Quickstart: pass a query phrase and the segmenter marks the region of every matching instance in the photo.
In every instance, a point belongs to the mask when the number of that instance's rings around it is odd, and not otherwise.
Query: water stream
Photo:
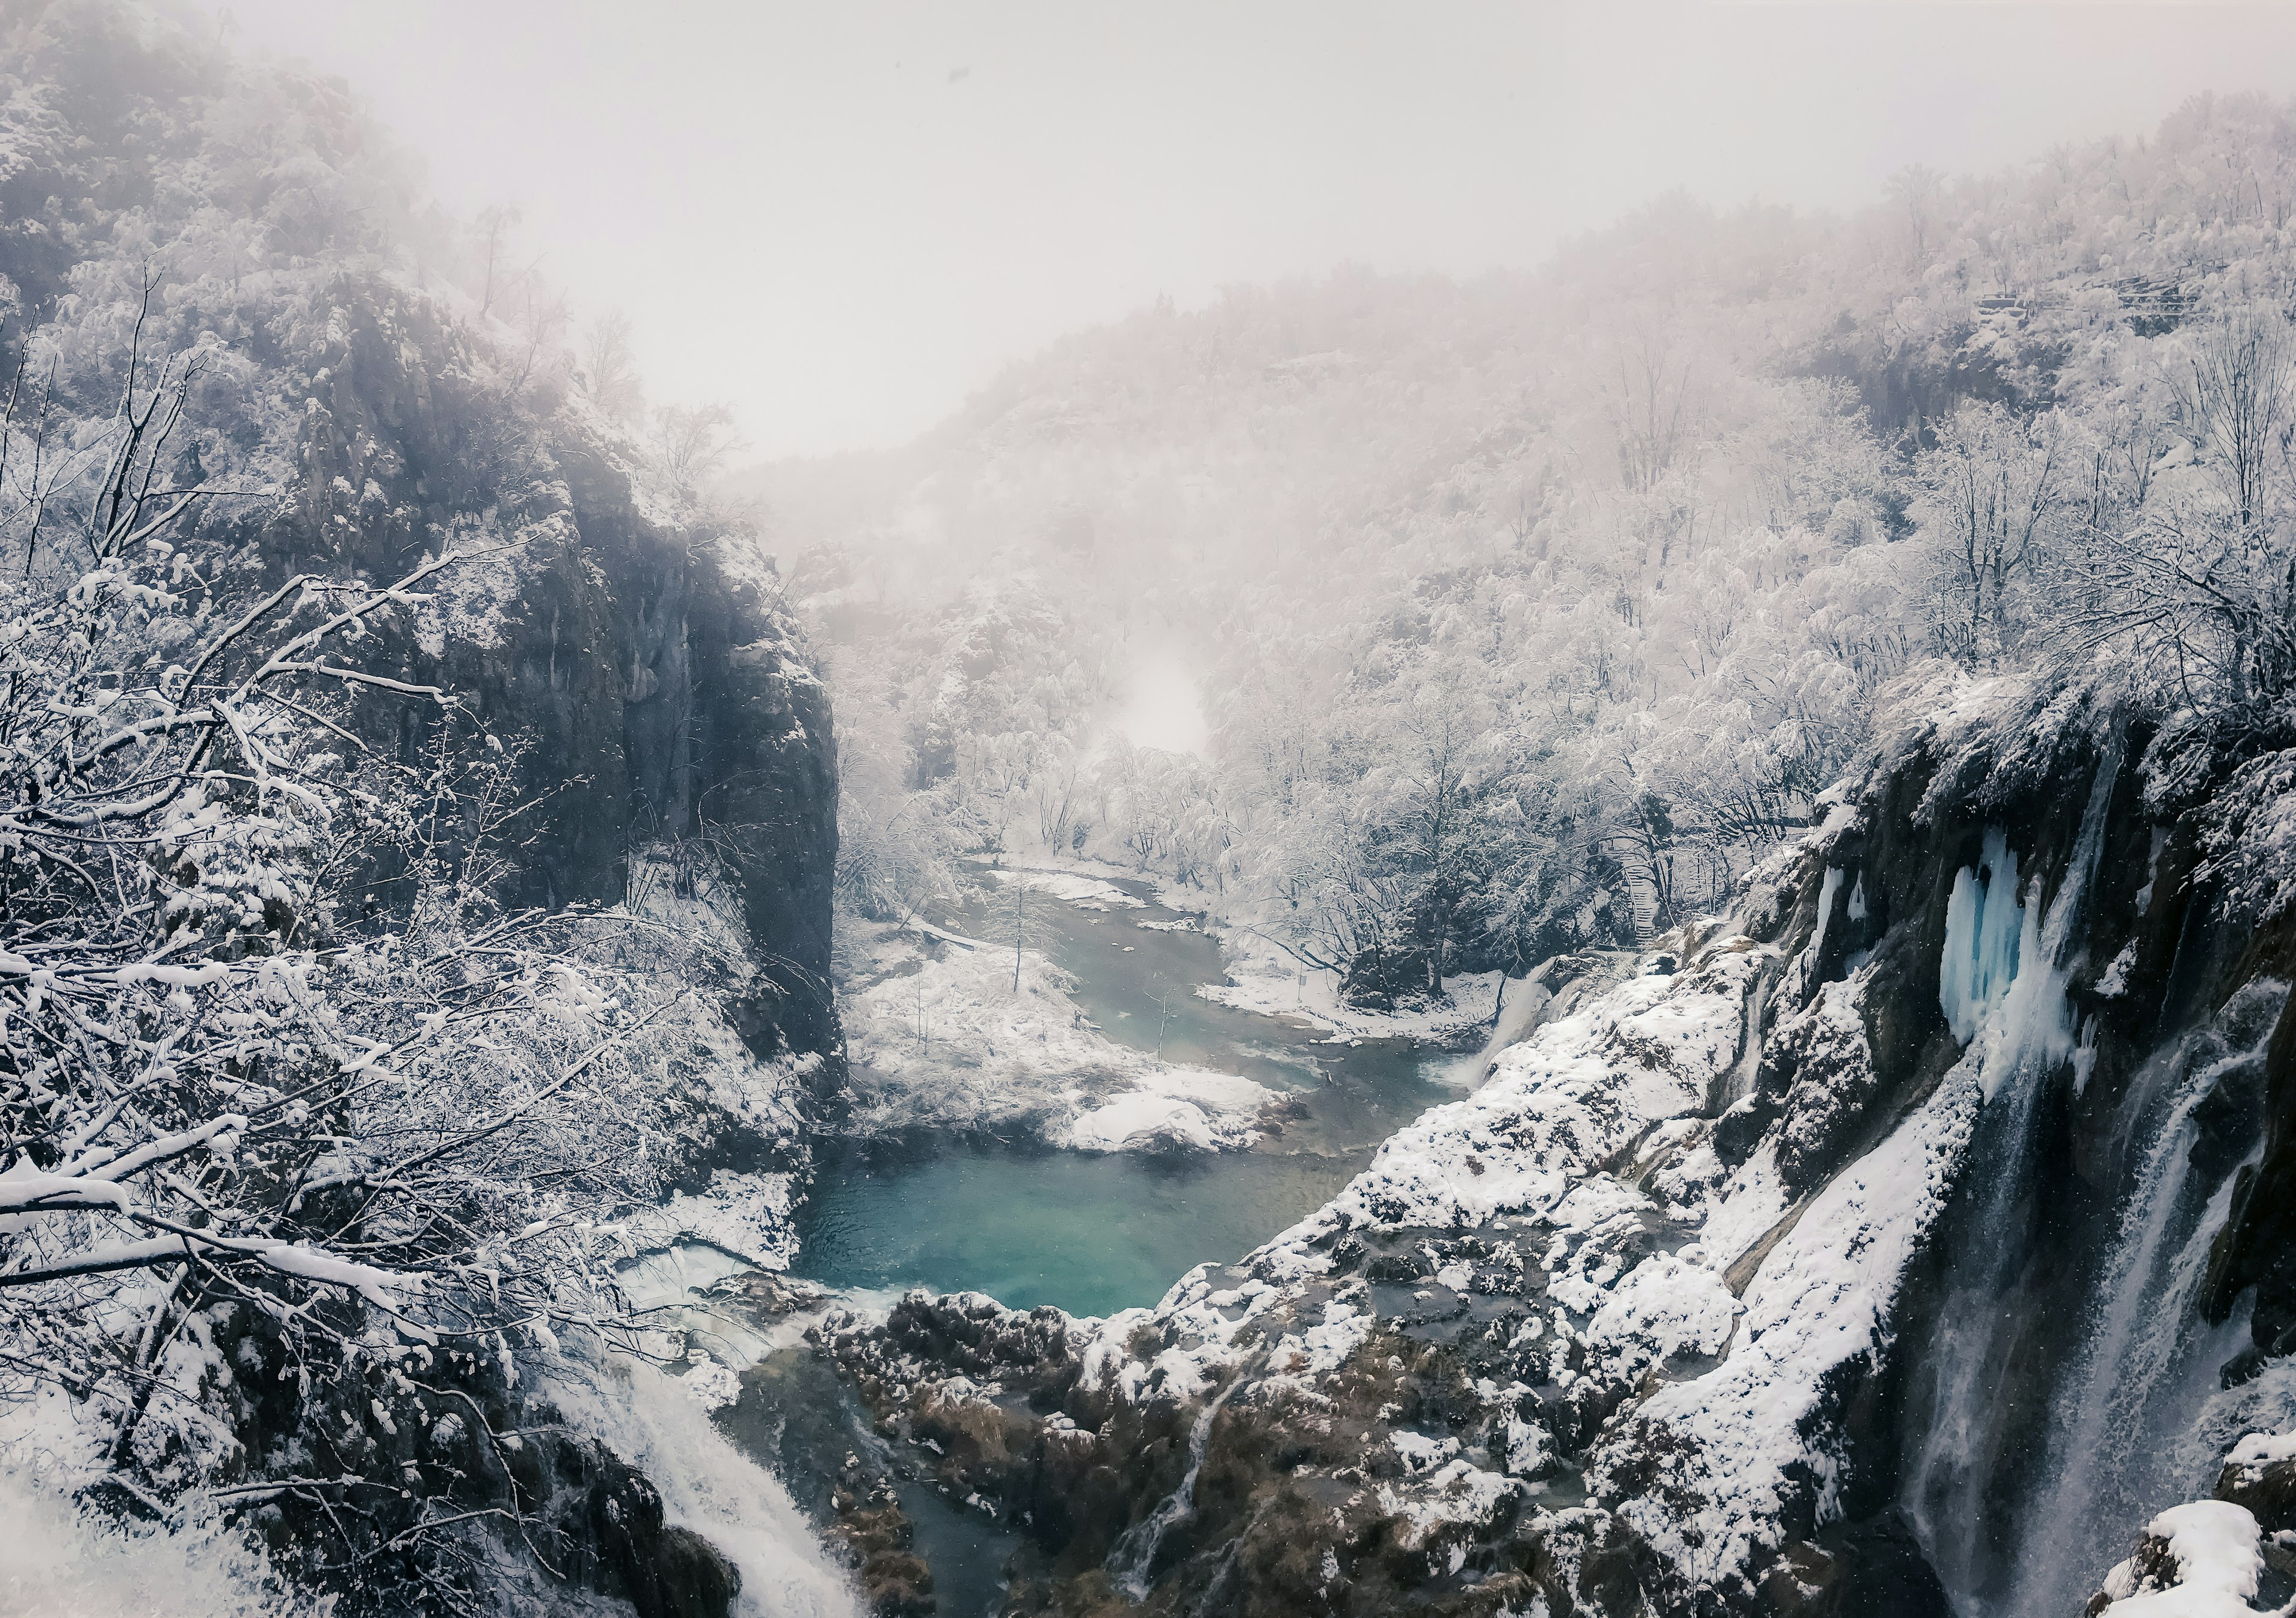
[[[2035,1361],[2043,1353],[2030,1299],[2038,1250],[2034,1235],[2048,1217],[2039,1170],[2049,1080],[2076,1047],[2065,991],[2120,760],[2116,746],[2099,769],[2064,876],[2044,911],[2040,880],[2021,888],[2017,857],[2000,831],[1987,832],[1979,865],[1958,873],[1949,901],[1940,972],[1940,1006],[1966,1053],[1948,1082],[1975,1080],[1985,1096],[1962,1173],[1963,1189],[1948,1221],[1947,1289],[1928,1350],[1916,1365],[1903,1498],[1904,1513],[1959,1611],[1992,1611],[2002,1581],[2014,1567],[2015,1496],[2029,1473]]]
[[[2260,1091],[2263,1046],[2285,997],[2285,985],[2261,979],[2240,991],[2211,1023],[2171,1043],[2135,1078],[2119,1110],[2113,1135],[2136,1160],[2118,1228],[2084,1323],[2085,1335],[2054,1396],[2044,1482],[2024,1507],[2015,1576],[2002,1610],[2016,1618],[2037,1618],[2062,1610],[2065,1591],[2093,1587],[2104,1569],[2125,1555],[2133,1530],[2163,1507],[2206,1492],[2216,1470],[2204,1454],[2195,1473],[2179,1441],[2218,1386],[2218,1368],[2248,1338],[2245,1310],[2213,1327],[2200,1318],[2196,1304],[2213,1236],[2225,1221],[2232,1179],[2219,1163],[2213,1177],[2201,1168],[2196,1113],[2220,1086],[2251,1077]]]
[[[1479,1078],[1488,1050],[1467,1058],[1395,1040],[1334,1041],[1306,1022],[1234,1010],[1201,999],[1195,988],[1225,981],[1219,946],[1139,883],[1121,883],[1140,906],[1099,910],[1046,898],[1030,905],[1028,941],[1072,973],[1076,1005],[1112,1039],[1191,1065],[1242,1073],[1292,1101],[1255,1148],[1207,1154],[1099,1154],[967,1139],[901,1147],[854,1145],[825,1157],[801,1216],[799,1275],[841,1292],[883,1293],[909,1286],[985,1292],[1013,1308],[1051,1303],[1083,1316],[1153,1303],[1193,1265],[1239,1259],[1328,1200],[1396,1129]],[[880,1437],[849,1391],[799,1338],[803,1320],[758,1321],[737,1302],[704,1296],[736,1264],[704,1249],[649,1257],[625,1276],[636,1296],[670,1306],[658,1320],[724,1363],[744,1367],[742,1398],[718,1418],[738,1445],[788,1479],[800,1505],[825,1521],[828,1479],[849,1451],[876,1456],[889,1475],[932,1574],[939,1610],[949,1618],[975,1618],[996,1610],[1017,1531],[938,1492],[923,1472]],[[1192,1434],[1190,1469],[1180,1489],[1121,1550],[1118,1577],[1136,1589],[1167,1529],[1187,1517],[1216,1401]],[[987,915],[951,918],[977,935],[991,934]]]

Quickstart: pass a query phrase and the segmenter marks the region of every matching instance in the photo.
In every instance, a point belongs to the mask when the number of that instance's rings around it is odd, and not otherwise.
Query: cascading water
[[[1958,873],[1948,903],[1939,996],[1948,1025],[1967,1047],[1949,1082],[1974,1080],[1986,1098],[1963,1170],[1965,1203],[1956,1211],[1956,1240],[1935,1337],[1916,1371],[1913,1409],[1927,1412],[1906,1460],[1904,1511],[1938,1574],[1962,1611],[1980,1611],[1998,1573],[2005,1487],[2013,1474],[1999,1452],[1994,1408],[2018,1366],[2025,1325],[2015,1302],[2033,1218],[2035,1135],[2046,1075],[2076,1048],[2065,988],[2121,758],[2117,742],[2103,758],[2062,883],[2043,916],[2038,881],[2020,903],[2016,856],[1998,830],[1985,834],[1980,866]]]
[[[1232,1394],[1249,1379],[1241,1375],[1207,1405],[1191,1428],[1188,1464],[1178,1488],[1147,1518],[1133,1525],[1120,1536],[1107,1559],[1107,1566],[1118,1585],[1136,1602],[1145,1600],[1150,1589],[1156,1556],[1168,1531],[1194,1515],[1193,1491],[1208,1449],[1213,1420]]]
[[[1765,973],[1757,976],[1748,993],[1740,1060],[1730,1069],[1724,1095],[1719,1099],[1722,1106],[1733,1105],[1752,1093],[1759,1075],[1763,1033],[1763,1018],[1770,987],[1770,973]]]
[[[2246,1338],[2243,1315],[2210,1327],[2194,1308],[2214,1233],[2222,1226],[2232,1183],[2228,1173],[2208,1184],[2195,1170],[2196,1111],[2221,1085],[2261,1069],[2263,1045],[2288,993],[2285,984],[2262,979],[2243,989],[2210,1024],[2158,1053],[2134,1080],[2114,1121],[2117,1145],[2142,1143],[2116,1235],[2086,1321],[2085,1338],[2053,1403],[2049,1450],[2039,1488],[2020,1514],[2013,1581],[2002,1610],[2013,1618],[2039,1618],[2066,1611],[2068,1594],[2093,1588],[2106,1569],[2126,1553],[2135,1529],[2165,1507],[2205,1492],[2213,1477],[2212,1456],[2189,1457],[2178,1442],[2217,1389],[2218,1367]]]

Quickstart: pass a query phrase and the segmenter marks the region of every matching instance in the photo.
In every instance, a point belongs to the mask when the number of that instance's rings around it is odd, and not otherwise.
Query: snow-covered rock
[[[851,920],[846,947],[857,961],[841,1001],[853,1065],[850,1128],[863,1134],[922,1129],[949,1132],[1030,1130],[1052,1144],[1087,1151],[1233,1148],[1251,1144],[1255,1121],[1276,1093],[1241,1076],[1168,1062],[1104,1038],[1068,997],[1068,975],[1037,950],[1001,946],[936,929],[892,927]],[[1095,878],[1033,871],[1019,875],[1070,891],[1090,883],[1123,898],[1121,891]]]

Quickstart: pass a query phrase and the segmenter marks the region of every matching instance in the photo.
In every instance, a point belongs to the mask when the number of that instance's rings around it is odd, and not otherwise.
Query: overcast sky
[[[944,416],[1007,361],[1168,293],[1187,305],[1229,283],[1324,272],[1340,264],[1460,273],[1537,263],[1554,244],[1677,186],[1721,204],[1757,198],[1813,208],[1857,206],[1902,165],[1988,169],[2032,159],[2062,141],[2146,131],[2188,94],[2208,88],[2296,93],[2296,7],[1751,5],[1659,7],[1264,0],[872,4],[846,0],[231,0],[237,42],[344,75],[428,161],[432,186],[450,208],[518,204],[527,248],[582,309],[626,308],[656,398],[730,403],[761,455],[898,443]]]

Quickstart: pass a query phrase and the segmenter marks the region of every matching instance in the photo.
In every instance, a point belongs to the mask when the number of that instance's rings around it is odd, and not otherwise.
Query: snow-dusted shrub
[[[373,629],[416,618],[463,560],[448,550],[384,585],[304,574],[252,586],[188,526],[200,506],[231,497],[177,452],[204,355],[131,357],[116,410],[91,421],[59,406],[0,429],[0,1400],[50,1411],[34,1428],[72,1433],[68,1478],[140,1515],[171,1515],[194,1497],[308,1528],[310,1564],[387,1590],[395,1577],[429,1578],[427,1552],[471,1512],[444,1502],[470,1458],[391,1458],[402,1417],[459,1397],[486,1444],[507,1454],[517,1354],[549,1350],[568,1329],[619,1330],[617,1217],[660,1195],[681,1169],[659,1133],[701,1107],[713,1068],[740,1057],[692,991],[722,966],[703,945],[634,916],[527,916],[498,908],[491,863],[519,819],[507,756],[449,694],[367,670],[359,660]],[[355,704],[376,701],[431,709],[459,745],[415,764],[371,752],[350,723]],[[527,1495],[508,1489],[474,1515],[515,1523]],[[393,892],[360,891],[387,866]]]

